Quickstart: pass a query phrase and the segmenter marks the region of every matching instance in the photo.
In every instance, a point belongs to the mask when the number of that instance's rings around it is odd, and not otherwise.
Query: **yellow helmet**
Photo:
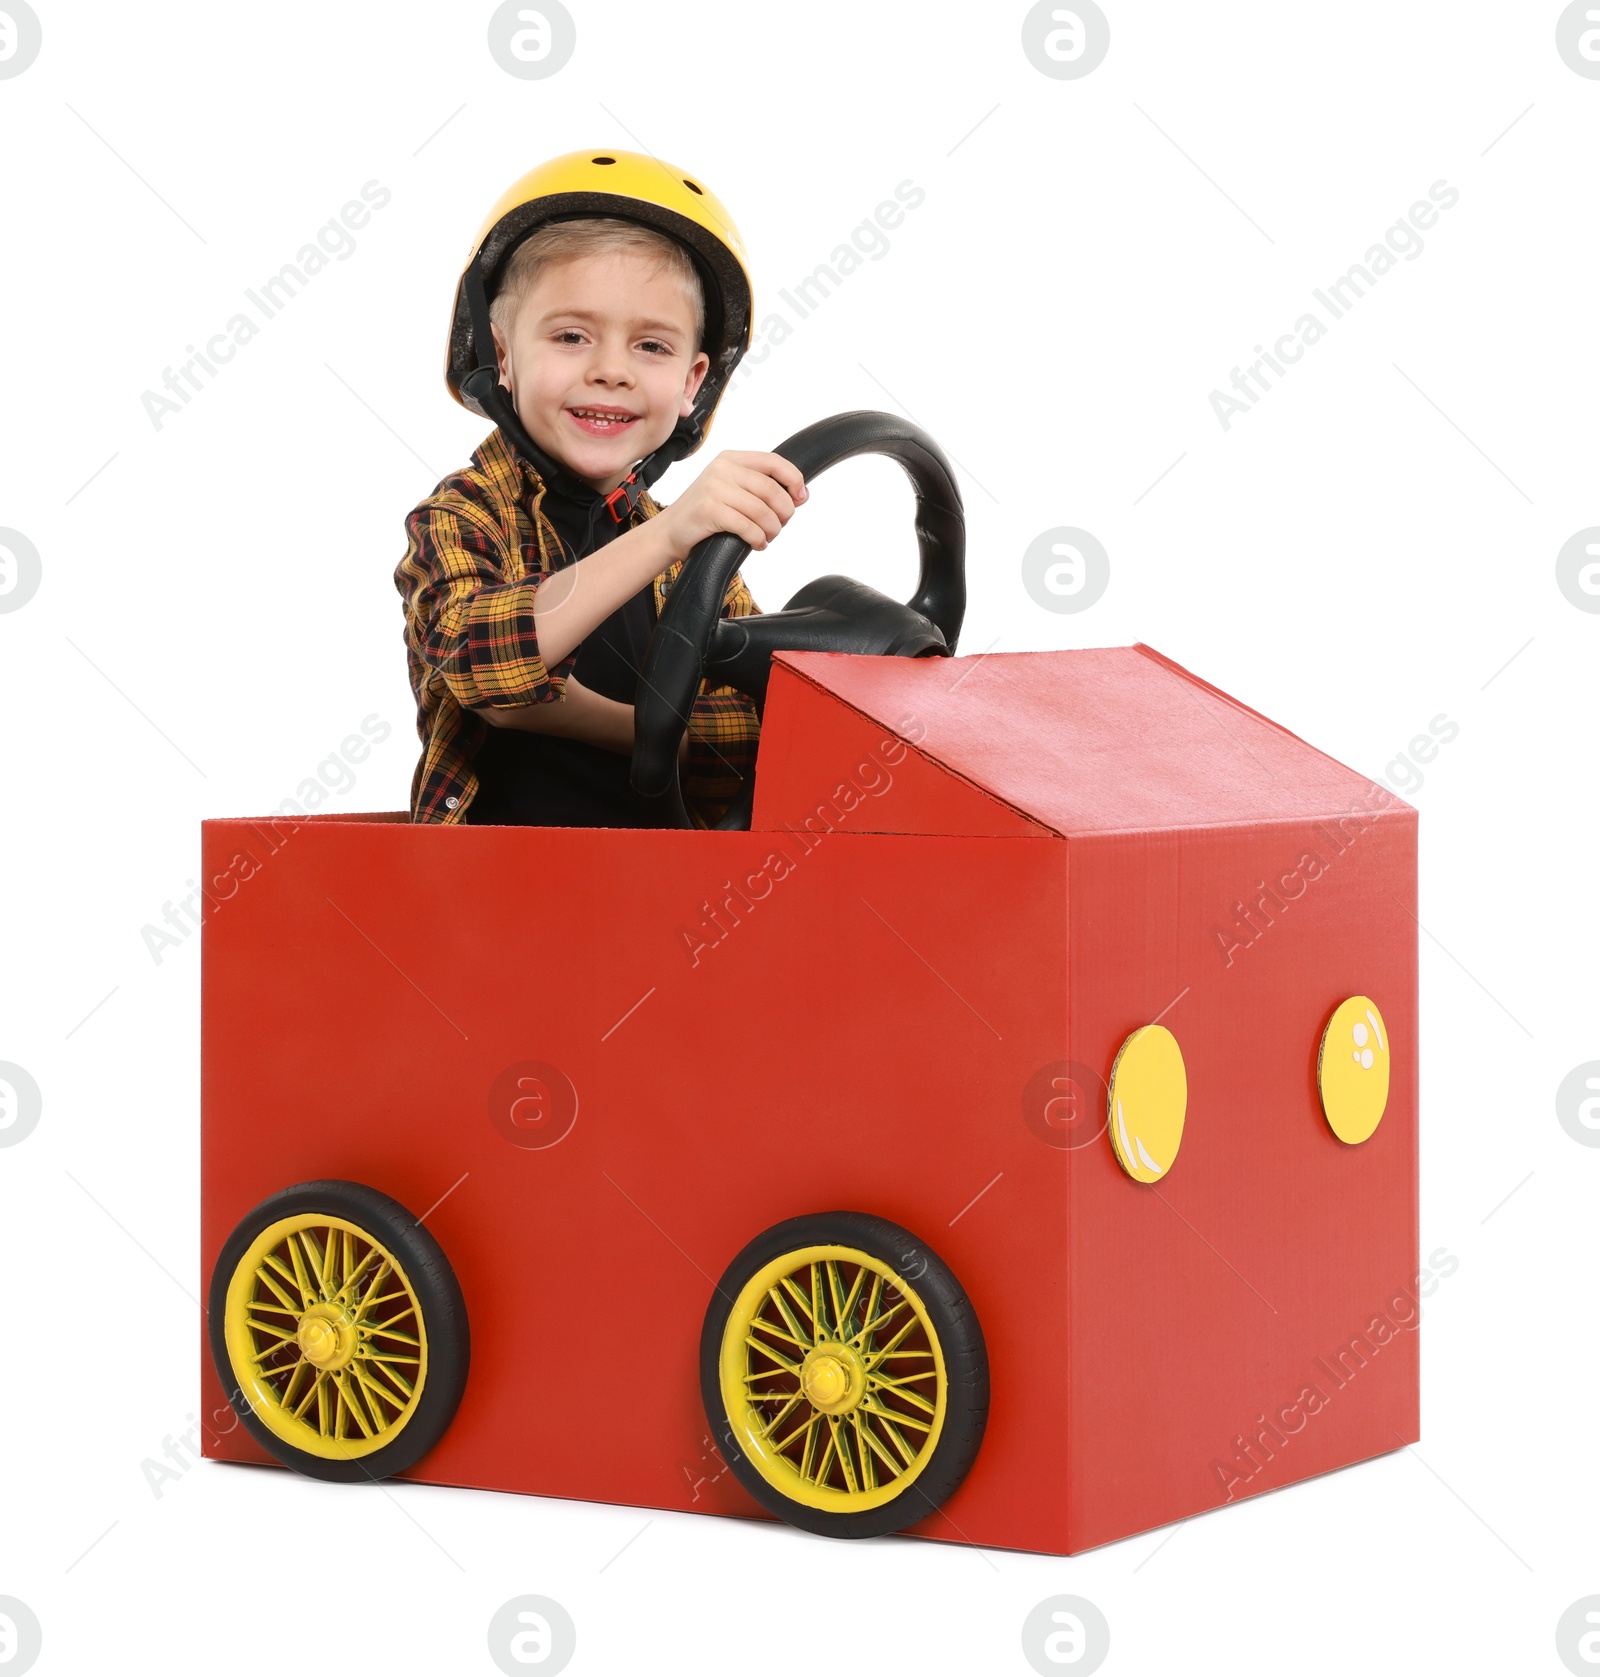
[[[526,436],[499,378],[487,307],[511,250],[539,226],[555,221],[600,216],[633,220],[673,237],[687,249],[700,274],[706,307],[705,349],[712,360],[690,415],[680,419],[671,437],[636,469],[642,487],[701,445],[731,374],[748,347],[751,333],[751,284],[743,241],[720,201],[692,175],[647,154],[605,149],[570,153],[541,164],[514,182],[494,205],[475,238],[456,289],[445,367],[447,386],[459,404],[496,422],[541,469],[556,465]]]

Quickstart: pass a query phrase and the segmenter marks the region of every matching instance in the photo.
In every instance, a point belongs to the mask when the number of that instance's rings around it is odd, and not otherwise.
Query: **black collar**
[[[501,428],[502,439],[522,470],[524,481],[532,491],[543,488],[542,508],[574,561],[600,548],[632,524],[631,512],[620,502],[596,490],[563,466],[548,474]]]

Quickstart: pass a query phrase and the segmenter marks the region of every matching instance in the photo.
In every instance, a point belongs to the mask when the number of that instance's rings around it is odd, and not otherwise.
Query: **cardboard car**
[[[444,827],[411,823],[404,812],[204,822],[202,1262],[211,1284],[203,1417],[206,1454],[348,1480],[385,1477],[724,1515],[774,1517],[839,1537],[891,1532],[1068,1555],[1418,1440],[1416,811],[1147,646],[948,657],[782,650],[772,653],[753,801],[745,830]]]

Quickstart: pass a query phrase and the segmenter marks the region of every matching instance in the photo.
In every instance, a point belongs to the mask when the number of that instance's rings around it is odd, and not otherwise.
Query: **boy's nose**
[[[633,379],[632,371],[627,363],[626,357],[617,351],[602,348],[597,350],[591,361],[587,376],[590,381],[608,385],[631,384]]]

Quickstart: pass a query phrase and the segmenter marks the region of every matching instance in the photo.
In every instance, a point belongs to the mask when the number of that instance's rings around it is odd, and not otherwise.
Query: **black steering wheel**
[[[700,541],[688,556],[661,612],[644,661],[636,699],[631,778],[632,789],[658,806],[663,826],[692,827],[679,778],[678,751],[702,680],[735,686],[763,708],[772,655],[777,650],[814,650],[915,657],[953,655],[965,612],[965,528],[961,496],[948,460],[935,442],[915,424],[881,412],[859,411],[826,418],[791,436],[774,450],[799,468],[808,485],[831,465],[863,453],[882,453],[902,465],[915,491],[920,570],[917,591],[903,604],[852,578],[830,574],[804,585],[781,611],[726,619],[720,615],[727,588],[749,551],[749,544],[729,532]],[[753,772],[718,824],[721,830],[749,829],[754,788]]]

